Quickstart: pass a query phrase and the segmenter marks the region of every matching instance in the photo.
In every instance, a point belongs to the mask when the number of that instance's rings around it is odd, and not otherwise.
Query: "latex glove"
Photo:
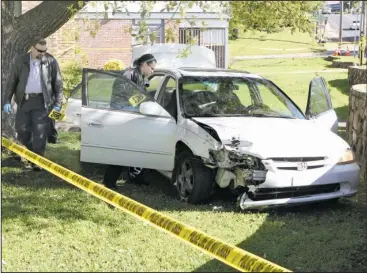
[[[61,107],[57,106],[54,106],[53,109],[54,110],[58,112],[62,111],[61,110]]]
[[[4,112],[9,113],[11,112],[11,104],[5,104],[4,107]]]

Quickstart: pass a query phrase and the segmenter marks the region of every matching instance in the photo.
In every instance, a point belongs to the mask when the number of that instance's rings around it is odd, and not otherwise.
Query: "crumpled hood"
[[[343,139],[327,129],[318,127],[312,120],[254,117],[222,117],[218,118],[192,118],[196,121],[207,125],[215,129],[221,140],[224,145],[231,145],[233,138],[240,140],[238,147],[240,152],[250,154],[264,159],[275,157],[313,157],[326,156],[330,158],[335,158],[340,156],[349,146]]]

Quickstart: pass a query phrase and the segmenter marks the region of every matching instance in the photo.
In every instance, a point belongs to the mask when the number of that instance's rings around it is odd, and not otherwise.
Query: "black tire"
[[[174,177],[175,185],[178,191],[180,198],[186,202],[193,204],[199,204],[206,203],[209,201],[213,191],[214,182],[213,171],[209,168],[204,165],[201,160],[197,158],[189,151],[185,150],[178,154],[176,160],[176,164],[174,173]],[[184,181],[182,171],[184,165],[186,170],[191,169],[192,173],[190,180],[190,182]],[[182,183],[189,183],[190,189],[185,188]]]

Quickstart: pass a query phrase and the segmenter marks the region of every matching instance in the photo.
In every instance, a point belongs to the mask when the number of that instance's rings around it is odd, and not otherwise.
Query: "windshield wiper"
[[[214,114],[206,113],[204,114],[196,115],[192,115],[188,116],[191,118],[192,117],[222,117],[223,115]]]
[[[263,114],[257,113],[259,114],[251,114],[248,116],[259,117],[266,117],[281,118],[292,119],[296,119],[296,118],[291,116],[275,115],[267,114]]]

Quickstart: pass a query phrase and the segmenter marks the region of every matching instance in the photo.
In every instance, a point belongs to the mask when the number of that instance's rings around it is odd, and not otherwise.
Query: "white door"
[[[174,165],[174,156],[176,140],[176,122],[149,94],[126,78],[109,72],[87,69],[83,69],[83,76],[81,126],[81,161],[96,163],[138,167],[163,170],[172,170]],[[157,109],[156,115],[142,114],[148,112],[146,108],[139,110],[141,103],[151,101],[152,108]]]
[[[310,82],[309,89],[309,93],[306,111],[306,116],[312,119],[321,126],[334,132],[334,133],[338,133],[338,119],[335,111],[332,106],[331,98],[325,81],[323,77],[316,77]]]
[[[82,98],[81,100],[82,94],[82,84],[80,83],[72,90],[70,96],[67,100],[66,113],[66,121],[76,123],[79,127],[80,125],[81,110],[82,104]]]

